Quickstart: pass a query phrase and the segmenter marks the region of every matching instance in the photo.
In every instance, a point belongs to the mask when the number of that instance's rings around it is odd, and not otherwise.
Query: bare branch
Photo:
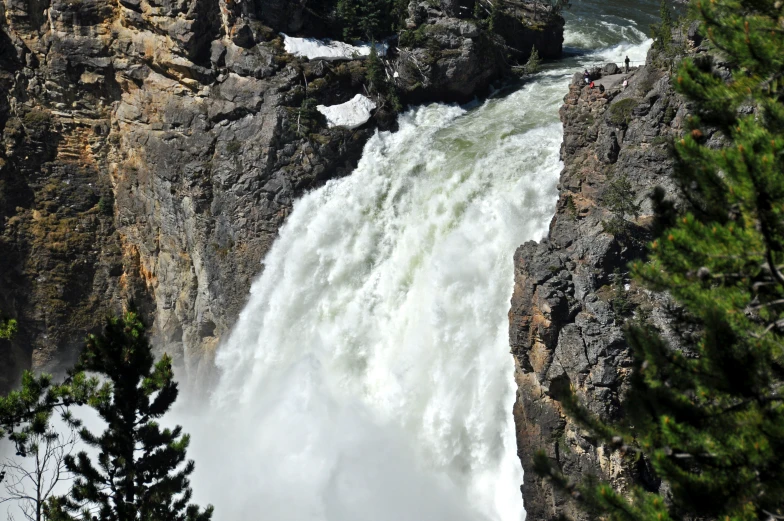
[[[58,484],[72,479],[71,474],[65,469],[64,460],[73,450],[77,440],[75,431],[72,427],[65,436],[53,431],[34,435],[33,441],[30,445],[31,465],[9,460],[2,466],[7,476],[4,486],[6,493],[6,497],[0,499],[0,503],[17,502],[19,510],[25,518],[31,521],[43,521],[43,506],[52,495]]]

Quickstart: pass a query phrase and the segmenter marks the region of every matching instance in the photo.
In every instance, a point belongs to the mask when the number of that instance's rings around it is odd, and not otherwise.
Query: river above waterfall
[[[544,237],[557,201],[562,127],[557,115],[572,75],[591,65],[646,59],[648,24],[655,21],[656,3],[579,1],[567,15],[566,59],[549,65],[513,93],[471,106],[431,105],[412,108],[400,116],[398,132],[379,132],[367,143],[361,160],[351,176],[331,181],[297,201],[252,288],[248,303],[217,355],[221,380],[195,418],[181,419],[193,436],[190,455],[198,462],[193,482],[197,501],[216,505],[215,520],[338,521],[518,521],[526,516],[519,488],[524,477],[517,454],[511,409],[515,398],[512,357],[509,353],[507,315],[513,283],[513,252],[523,242]]]

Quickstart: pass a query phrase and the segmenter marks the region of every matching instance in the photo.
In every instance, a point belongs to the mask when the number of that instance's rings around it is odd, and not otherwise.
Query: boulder
[[[613,63],[607,63],[602,69],[602,76],[605,76],[619,74],[621,71],[620,67],[617,64]]]

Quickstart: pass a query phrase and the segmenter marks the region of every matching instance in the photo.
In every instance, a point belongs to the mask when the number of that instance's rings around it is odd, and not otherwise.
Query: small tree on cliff
[[[690,132],[676,143],[688,212],[659,216],[669,229],[650,245],[650,261],[634,265],[634,275],[651,289],[668,292],[680,306],[680,345],[672,347],[655,328],[640,322],[627,327],[626,336],[634,355],[634,371],[625,408],[628,416],[618,425],[604,425],[585,411],[572,395],[563,398],[568,410],[606,445],[620,450],[631,460],[645,458],[670,490],[665,492],[633,487],[629,495],[620,495],[608,484],[589,479],[578,485],[568,481],[543,453],[537,454],[537,469],[580,500],[591,512],[617,520],[715,519],[740,521],[784,519],[784,273],[784,35],[780,2],[769,0],[710,0],[694,4],[714,45],[726,54],[725,62],[734,63],[734,80],[727,82],[712,73],[709,59],[686,60],[677,75],[677,88],[694,102],[696,113],[689,122]],[[718,129],[727,140],[723,149],[705,146],[707,128]]]
[[[96,465],[86,451],[65,459],[66,466],[75,478],[70,495],[52,500],[48,505],[46,516],[55,521],[74,519],[112,521],[208,521],[212,514],[212,506],[204,510],[188,502],[192,499],[188,476],[194,471],[194,462],[185,460],[189,439],[178,425],[175,429],[161,428],[157,421],[170,409],[178,394],[177,384],[173,380],[171,360],[166,354],[156,364],[144,328],[136,312],[128,312],[121,318],[109,318],[102,335],[90,335],[76,370],[97,373],[107,378],[90,403],[108,427],[99,435],[83,428],[78,432],[81,440],[97,451]]]
[[[13,319],[7,319],[7,320],[0,318],[0,339],[4,339],[9,340],[13,338],[17,332],[18,328],[17,320]]]
[[[336,11],[339,20],[343,26],[343,35],[346,40],[364,39],[368,41],[373,40],[379,40],[393,33],[400,21],[401,16],[406,10],[407,3],[397,0],[337,0]]]

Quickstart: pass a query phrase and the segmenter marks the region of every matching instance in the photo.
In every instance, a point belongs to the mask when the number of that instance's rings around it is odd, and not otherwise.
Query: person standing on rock
[[[628,56],[628,54],[625,59],[625,71],[628,75],[630,68],[630,60]]]
[[[589,84],[590,82],[590,75],[587,69],[584,72],[584,80],[586,84]]]

